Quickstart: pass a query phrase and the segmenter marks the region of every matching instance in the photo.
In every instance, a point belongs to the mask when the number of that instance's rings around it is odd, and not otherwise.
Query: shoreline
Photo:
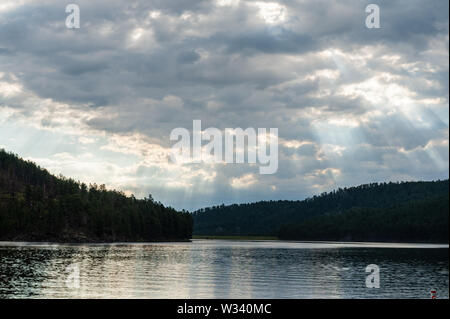
[[[359,242],[355,241],[351,242],[347,241],[301,241],[270,239],[216,239],[194,238],[193,239],[180,241],[169,240],[161,241],[134,241],[98,242],[63,242],[41,241],[0,241],[0,247],[57,247],[66,246],[70,247],[85,246],[139,246],[163,244],[193,244],[197,242],[206,241],[232,242],[237,243],[242,242],[268,244],[285,244],[289,245],[302,244],[309,246],[317,245],[317,248],[321,248],[319,245],[328,246],[323,248],[356,248],[360,247],[371,248],[407,248],[414,249],[418,248],[429,249],[449,249],[449,243],[425,243],[403,242]],[[304,248],[311,248],[309,247],[298,247],[299,249]]]
[[[74,246],[72,247],[81,246],[119,246],[140,245],[163,244],[171,244],[192,243],[192,240],[182,240],[174,241],[176,240],[154,241],[127,241],[105,242],[100,241],[96,242],[67,242],[45,241],[12,241],[0,240],[0,247],[28,247],[39,246],[46,247]]]
[[[231,236],[223,235],[225,236],[207,235],[193,235],[192,239],[196,239],[215,240],[274,240],[278,241],[280,240],[278,237],[274,236],[255,236],[251,235],[247,236],[243,235],[244,236],[237,236],[229,235]]]
[[[124,239],[110,240],[112,239],[98,239],[76,238],[66,238],[62,239],[52,238],[41,239],[41,240],[33,238],[17,238],[15,239],[0,239],[0,246],[5,243],[11,243],[9,244],[20,243],[36,244],[47,245],[99,245],[122,244],[135,244],[158,243],[177,243],[190,242],[193,240],[188,238],[182,239],[164,238],[152,240]]]
[[[311,243],[338,243],[371,244],[411,244],[424,245],[428,244],[431,245],[445,245],[449,246],[449,242],[431,242],[433,241],[426,242],[404,241],[384,241],[376,240],[372,241],[346,240],[307,240],[285,239],[281,239],[277,237],[273,236],[234,236],[198,235],[194,235],[191,239],[198,240],[231,240],[254,241],[273,241],[288,242]]]

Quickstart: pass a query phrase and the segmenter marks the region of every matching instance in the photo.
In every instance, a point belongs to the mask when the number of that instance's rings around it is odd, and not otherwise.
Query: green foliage
[[[178,212],[154,201],[150,195],[148,199],[138,200],[132,196],[127,198],[122,192],[106,190],[104,185],[99,186],[95,184],[89,186],[61,176],[56,177],[32,163],[21,159],[13,154],[0,150],[0,240],[33,240],[40,241],[44,240],[67,241],[143,241],[188,239],[192,237],[192,216],[187,212]]]
[[[279,231],[279,239],[308,240],[341,240],[364,241],[398,241],[437,242],[448,242],[449,196],[447,195],[420,201],[413,201],[390,208],[353,208],[341,214],[325,215],[309,219],[300,224],[292,224],[283,226]]]
[[[299,225],[309,219],[321,216],[325,219],[342,214],[353,208],[366,207],[377,209],[390,208],[396,205],[406,204],[412,201],[422,200],[448,194],[449,188],[449,180],[444,181],[426,182],[373,183],[350,188],[344,188],[300,201],[265,201],[249,204],[221,206],[202,209],[194,213],[194,235],[244,236],[249,235],[276,236],[280,235],[280,228],[286,225]],[[315,235],[314,239],[325,239]],[[345,219],[339,221],[345,224]],[[428,231],[424,225],[424,232]],[[435,235],[428,235],[430,239]]]

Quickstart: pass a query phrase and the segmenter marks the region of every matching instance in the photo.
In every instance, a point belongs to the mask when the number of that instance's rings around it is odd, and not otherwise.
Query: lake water
[[[449,264],[448,245],[336,243],[316,243],[269,241],[194,240],[190,243],[114,244],[82,245],[62,245],[0,242],[0,298],[430,298],[430,290],[437,289],[437,298],[449,298]],[[380,270],[380,288],[366,288],[366,266],[370,264],[377,264]]]

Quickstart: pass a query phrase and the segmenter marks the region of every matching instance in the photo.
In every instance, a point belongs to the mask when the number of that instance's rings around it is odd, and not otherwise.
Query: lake
[[[449,264],[448,245],[302,242],[268,241],[199,240],[184,243],[114,244],[63,245],[49,244],[0,242],[0,298],[430,298],[430,290],[437,289],[437,298],[449,298]],[[366,288],[366,267],[372,263],[379,267],[379,288]]]

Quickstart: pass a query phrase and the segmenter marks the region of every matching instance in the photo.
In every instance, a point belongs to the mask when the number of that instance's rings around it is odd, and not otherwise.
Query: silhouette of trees
[[[405,241],[428,242],[448,242],[449,195],[419,201],[412,201],[402,205],[397,205],[390,208],[353,208],[341,214],[323,215],[306,220],[299,224],[288,224],[281,227],[278,233],[279,239],[308,240],[336,240],[359,241]]]
[[[192,216],[187,212],[179,212],[154,201],[151,195],[143,200],[137,200],[134,196],[128,197],[122,192],[106,190],[105,185],[87,185],[62,176],[56,177],[31,162],[22,160],[16,155],[0,150],[0,239],[79,241],[143,241],[187,239],[192,237]]]
[[[227,206],[220,206],[202,209],[194,212],[194,234],[201,235],[247,235],[280,236],[284,238],[307,238],[324,239],[333,237],[323,237],[317,236],[313,228],[305,235],[296,235],[299,231],[292,230],[288,232],[287,226],[296,227],[309,224],[303,224],[305,221],[323,216],[320,220],[324,227],[326,220],[334,220],[337,216],[342,215],[338,220],[345,225],[353,225],[356,234],[362,225],[357,224],[353,215],[344,214],[352,209],[358,209],[365,206],[367,215],[374,213],[377,218],[382,218],[376,209],[394,214],[395,210],[388,209],[402,204],[409,205],[421,200],[432,199],[449,193],[449,180],[444,181],[424,182],[373,183],[349,188],[340,188],[331,192],[323,193],[301,201],[265,201],[248,204],[235,204]],[[434,228],[428,226],[426,219],[419,219],[421,213],[428,214],[427,210],[415,211],[415,225],[423,221],[423,233],[427,233],[430,239],[441,237],[431,234]],[[413,215],[409,216],[396,214],[397,218],[403,218],[405,223],[412,222]],[[439,214],[442,223],[448,222],[448,209],[446,218]],[[436,209],[435,202],[430,202],[429,210]],[[349,218],[348,224],[344,218]],[[301,226],[302,231],[307,227]],[[353,233],[347,234],[350,238]],[[441,201],[446,200],[440,197]]]

